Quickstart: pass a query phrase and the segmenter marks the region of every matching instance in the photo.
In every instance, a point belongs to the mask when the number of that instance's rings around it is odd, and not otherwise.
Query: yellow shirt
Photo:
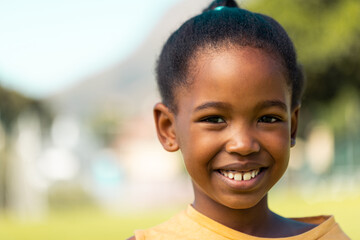
[[[187,209],[165,222],[155,227],[145,230],[139,230],[135,231],[136,240],[216,240],[262,240],[269,239],[274,240],[278,239],[285,240],[311,240],[315,239],[322,240],[337,240],[350,239],[342,231],[339,226],[335,221],[333,216],[323,216],[303,218],[296,218],[295,220],[319,225],[309,231],[296,236],[281,238],[261,238],[248,235],[227,227],[209,218],[197,211],[190,205],[189,205]]]

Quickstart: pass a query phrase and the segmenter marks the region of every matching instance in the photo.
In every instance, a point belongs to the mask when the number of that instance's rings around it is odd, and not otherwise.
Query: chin
[[[266,201],[265,196],[261,198],[252,199],[251,197],[245,197],[247,196],[239,198],[231,199],[225,199],[224,201],[218,202],[222,205],[227,207],[231,209],[242,210],[249,209],[254,207],[264,200]]]
[[[258,204],[256,203],[246,203],[243,202],[239,203],[235,203],[228,206],[229,208],[239,210],[243,210],[252,208]]]

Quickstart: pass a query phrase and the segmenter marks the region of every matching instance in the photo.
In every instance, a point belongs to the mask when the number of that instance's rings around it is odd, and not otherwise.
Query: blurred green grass
[[[181,209],[186,207],[186,205],[181,206],[175,206],[158,209],[147,210],[143,212],[116,214],[102,211],[93,207],[73,210],[53,210],[46,219],[37,222],[21,221],[17,220],[10,215],[4,215],[0,216],[0,240],[68,240],[72,239],[85,240],[96,240],[101,239],[114,240],[125,239],[133,235],[133,230],[147,228],[155,225],[167,219],[178,212]],[[341,227],[351,239],[360,239],[360,229],[357,222],[360,216],[360,195],[356,194],[348,195],[337,200],[332,199],[312,201],[306,201],[297,194],[285,193],[275,193],[270,198],[270,206],[275,212],[288,217],[306,216],[326,214],[333,214]]]
[[[270,197],[270,208],[277,213],[286,217],[298,217],[322,215],[334,215],[336,221],[344,232],[352,239],[360,239],[360,230],[359,226],[360,210],[360,194],[355,192],[351,194],[347,193],[340,194],[336,197],[322,198],[316,198],[322,194],[317,194],[312,199],[311,194],[305,198],[306,200],[298,194],[292,192],[288,193],[275,194],[275,196]]]

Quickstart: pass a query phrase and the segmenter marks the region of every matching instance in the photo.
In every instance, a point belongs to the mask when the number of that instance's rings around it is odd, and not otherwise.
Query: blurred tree
[[[98,111],[92,116],[89,119],[88,123],[90,128],[96,136],[98,140],[100,140],[102,146],[106,146],[108,147],[113,144],[113,141],[117,139],[122,132],[123,118],[120,112],[116,109],[109,108],[105,108]]]
[[[6,207],[6,173],[8,154],[8,150],[10,147],[11,141],[7,140],[11,137],[15,124],[20,114],[27,111],[32,111],[38,115],[44,130],[47,129],[51,121],[51,113],[47,108],[41,101],[28,98],[20,94],[13,91],[8,90],[0,86],[0,145],[2,145],[0,148],[0,209]]]
[[[50,122],[51,118],[50,111],[46,107],[41,101],[32,99],[24,96],[18,93],[4,88],[0,86],[0,120],[4,126],[6,133],[10,133],[13,129],[13,125],[16,121],[18,117],[22,112],[27,111],[33,111],[38,114],[41,120],[45,124]]]
[[[272,16],[282,24],[293,40],[297,49],[300,61],[303,65],[307,78],[307,86],[304,98],[304,107],[309,108],[316,107],[317,104],[325,104],[339,95],[343,89],[351,87],[360,93],[360,56],[360,1],[356,0],[318,0],[308,1],[294,0],[290,1],[286,0],[273,0],[271,1],[261,0],[247,2],[247,8]]]

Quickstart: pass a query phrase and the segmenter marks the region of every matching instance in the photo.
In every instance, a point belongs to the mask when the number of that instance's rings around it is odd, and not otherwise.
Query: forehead
[[[228,101],[237,104],[245,101],[254,103],[259,100],[278,99],[288,103],[288,99],[290,94],[290,90],[287,84],[286,77],[283,66],[275,57],[263,50],[249,47],[225,47],[220,49],[206,50],[200,50],[192,60],[188,76],[189,83],[187,87],[182,87],[176,91],[176,101],[178,106],[187,99],[191,104],[195,105],[200,101]]]

